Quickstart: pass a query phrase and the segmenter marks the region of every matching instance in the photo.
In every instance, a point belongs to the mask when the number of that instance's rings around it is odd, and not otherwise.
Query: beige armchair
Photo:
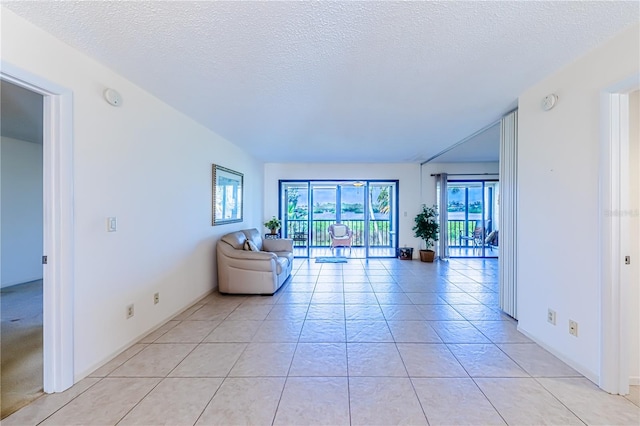
[[[218,289],[220,293],[240,294],[274,294],[290,276],[293,264],[293,239],[271,239],[263,240],[260,232],[256,229],[248,229],[227,234],[218,241],[217,246]]]

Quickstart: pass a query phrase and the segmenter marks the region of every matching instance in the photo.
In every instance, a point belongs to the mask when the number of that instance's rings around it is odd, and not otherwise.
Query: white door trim
[[[602,119],[600,178],[599,245],[603,253],[600,271],[601,289],[601,325],[599,386],[605,391],[615,394],[628,394],[629,390],[629,320],[631,316],[629,300],[630,275],[624,264],[624,256],[629,253],[631,240],[628,234],[629,192],[629,166],[628,161],[629,139],[629,93],[639,87],[640,74],[636,74],[610,87],[602,93]]]
[[[0,77],[9,82],[40,94],[44,96],[43,115],[43,219],[44,223],[43,254],[48,255],[48,264],[43,267],[43,360],[44,374],[43,381],[44,391],[48,393],[64,391],[74,384],[73,356],[74,350],[73,325],[74,247],[73,196],[73,96],[70,90],[2,61],[0,69]]]

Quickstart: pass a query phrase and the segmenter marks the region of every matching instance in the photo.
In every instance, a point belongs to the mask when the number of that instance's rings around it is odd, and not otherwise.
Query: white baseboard
[[[599,380],[599,376],[596,372],[592,371],[584,366],[568,358],[559,352],[555,349],[540,341],[530,334],[518,326],[517,330],[562,361],[591,381],[598,386]]]
[[[629,379],[629,385],[634,386],[640,386],[640,376],[631,376]]]
[[[25,284],[33,281],[42,280],[44,276],[40,275],[36,275],[36,276],[24,278],[22,279],[5,282],[0,285],[0,288],[4,289],[4,288],[12,286],[21,284]]]
[[[79,373],[74,375],[74,384],[85,378],[99,368],[105,365],[121,353],[138,342],[144,337],[155,331],[164,325],[168,321],[175,317],[200,300],[206,297],[217,290],[217,286],[215,289],[209,289],[203,294],[195,298],[191,301],[168,316],[157,324],[133,339],[113,352],[102,360],[85,370]]]

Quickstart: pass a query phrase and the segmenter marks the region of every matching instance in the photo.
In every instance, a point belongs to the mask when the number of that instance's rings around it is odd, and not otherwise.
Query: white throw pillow
[[[333,233],[334,237],[343,237],[347,235],[347,227],[344,225],[334,225],[333,229]]]

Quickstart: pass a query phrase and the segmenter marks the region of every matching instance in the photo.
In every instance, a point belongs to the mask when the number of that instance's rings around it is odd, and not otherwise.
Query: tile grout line
[[[107,377],[101,377],[103,378],[99,378],[96,382],[80,393],[55,410],[53,412],[37,423],[39,425],[43,423],[53,416],[58,412],[82,395],[97,385],[105,379]],[[48,394],[44,394],[38,399],[42,398],[45,398]],[[27,406],[23,407],[24,408]]]
[[[351,401],[351,371],[349,363],[348,338],[347,307],[345,277],[362,273],[366,276],[370,291],[360,292],[353,292],[373,295],[373,299],[359,304],[377,306],[380,310],[388,331],[391,335],[393,343],[403,365],[404,370],[411,383],[412,388],[427,422],[429,422],[427,414],[418,394],[414,380],[422,377],[420,376],[412,377],[409,373],[406,361],[399,349],[398,344],[443,345],[452,356],[473,382],[475,387],[489,403],[490,405],[506,424],[506,421],[502,414],[479,386],[479,382],[486,378],[480,376],[476,377],[472,377],[456,355],[450,348],[454,345],[466,344],[472,345],[481,343],[455,343],[455,341],[466,341],[466,339],[446,339],[441,336],[450,334],[446,328],[439,331],[432,324],[436,322],[451,323],[459,322],[464,324],[488,340],[488,342],[480,344],[495,346],[504,355],[528,376],[523,379],[533,379],[536,384],[545,390],[545,394],[550,394],[562,406],[583,423],[586,422],[581,418],[565,404],[540,381],[547,378],[558,378],[555,376],[545,376],[535,377],[503,349],[500,344],[515,344],[519,345],[530,344],[535,344],[535,342],[518,342],[510,343],[511,329],[506,324],[510,323],[501,319],[487,319],[470,320],[463,314],[461,320],[438,319],[428,320],[424,316],[422,310],[419,311],[421,318],[419,321],[427,324],[441,341],[439,342],[399,342],[391,330],[389,322],[396,321],[410,321],[410,318],[395,320],[381,309],[381,297],[387,304],[383,306],[395,307],[410,306],[416,307],[421,306],[433,307],[436,305],[430,304],[423,305],[415,303],[413,299],[409,298],[410,303],[406,305],[402,303],[398,303],[401,295],[405,297],[414,290],[415,293],[434,294],[445,303],[441,304],[455,310],[455,305],[466,305],[466,303],[455,303],[456,299],[464,301],[465,297],[452,296],[451,302],[443,298],[441,294],[463,294],[479,301],[478,305],[474,303],[470,305],[477,305],[489,310],[496,311],[497,309],[494,304],[487,304],[475,298],[469,291],[469,289],[477,289],[477,287],[465,287],[461,285],[457,285],[449,280],[446,275],[439,271],[437,275],[429,275],[423,278],[424,283],[432,281],[437,282],[442,281],[448,283],[450,287],[439,285],[434,287],[432,291],[419,291],[416,282],[412,277],[418,276],[417,269],[401,264],[402,268],[394,268],[385,263],[380,271],[385,271],[385,275],[397,287],[390,290],[393,287],[384,288],[384,281],[380,278],[376,278],[373,284],[377,283],[381,284],[374,288],[368,277],[381,277],[384,275],[375,272],[379,269],[369,270],[365,267],[361,270],[357,268],[350,269],[348,272],[344,265],[339,265],[340,273],[340,278],[334,279],[341,281],[342,306],[341,310],[343,314],[344,327],[343,329],[345,336],[344,348],[346,356],[346,373],[347,391],[349,414],[349,423],[353,424]],[[323,271],[324,265],[312,273],[315,280],[311,294],[311,299],[304,304],[306,308],[302,321],[302,325],[299,329],[289,364],[280,393],[277,405],[273,415],[271,423],[274,424],[279,411],[281,402],[284,401],[284,392],[289,382],[289,377],[320,377],[307,375],[295,376],[290,376],[295,358],[297,352],[300,346],[302,333],[306,322],[312,320],[309,316],[313,297],[315,294],[336,292],[328,288],[334,283],[330,279],[325,282],[331,284],[325,288],[326,292],[319,291],[320,278],[325,271],[330,277],[334,275],[336,271],[332,269],[327,269]],[[261,304],[255,304],[247,303],[248,300],[255,300],[250,298],[245,298],[214,327],[203,339],[195,343],[195,347],[164,376],[158,376],[159,381],[123,415],[117,423],[121,422],[147,398],[164,380],[168,379],[170,374],[189,356],[196,350],[206,344],[227,343],[229,342],[205,342],[205,339],[219,327],[224,322],[228,320],[230,315],[242,306],[261,306]],[[97,381],[70,400],[63,405],[59,407],[52,413],[39,422],[44,422],[52,416],[99,384],[104,382],[106,378],[127,377],[132,376],[109,376],[121,366],[140,353],[140,351],[135,354],[112,369],[109,373],[102,377],[88,376],[88,378],[97,379]],[[260,342],[253,342],[257,332],[251,337],[250,342],[242,342],[245,346],[240,354],[228,371],[224,378],[222,376],[217,388],[198,416],[196,422],[200,420],[213,401],[214,397],[219,394],[224,381],[230,378],[229,374],[237,364],[239,360],[246,351],[250,344]],[[490,337],[496,333],[491,332],[493,329],[483,331],[480,327],[482,322],[497,321],[504,322],[508,333],[504,339],[500,337],[492,338]],[[283,304],[275,302],[271,304],[265,304],[270,306],[266,317],[260,320],[259,331],[269,320],[268,315],[278,306],[287,305],[291,303]],[[183,342],[156,342],[172,329],[169,329],[156,338],[152,343],[145,344],[141,351],[152,345],[160,346],[166,344],[179,344]],[[397,376],[381,375],[377,370],[371,372],[372,375],[356,376],[359,377],[370,377],[374,378],[387,377],[395,377]],[[354,343],[384,343],[370,337],[361,342],[356,340]],[[193,322],[198,320],[189,320],[188,317],[177,321],[177,325],[184,324],[188,322]],[[473,274],[474,269],[458,271],[461,276],[467,276],[464,274]],[[485,282],[481,283],[477,282],[471,276],[470,280],[475,282],[489,289],[491,284]],[[279,320],[289,322],[293,319],[286,315]],[[281,290],[287,290],[291,289],[292,280]],[[507,380],[516,378],[506,377],[486,377],[491,378]],[[304,268],[304,264],[297,266],[296,271],[302,271]],[[192,315],[199,311],[205,304],[190,314]],[[263,377],[261,374],[257,376],[246,376],[258,378]],[[439,376],[430,376],[424,378],[439,378]],[[321,377],[344,377],[342,376],[327,376],[325,375]],[[331,316],[330,308],[327,314],[322,314]],[[500,336],[504,334],[501,330],[498,330]],[[386,293],[387,299],[383,297],[382,293]],[[287,343],[285,342],[275,341],[272,343]],[[491,300],[491,296],[482,300]],[[442,379],[451,378],[443,375]],[[493,294],[495,291],[491,291],[487,294]],[[505,341],[499,344],[498,340]],[[567,378],[574,378],[573,376],[567,376]],[[357,300],[356,295],[352,300]],[[285,296],[281,292],[280,297]],[[583,378],[583,375],[575,378]],[[633,404],[628,398],[626,400]],[[350,321],[357,321],[354,318]],[[175,376],[176,379],[182,376]],[[390,312],[395,311],[392,308]],[[454,343],[448,341],[452,340]]]

